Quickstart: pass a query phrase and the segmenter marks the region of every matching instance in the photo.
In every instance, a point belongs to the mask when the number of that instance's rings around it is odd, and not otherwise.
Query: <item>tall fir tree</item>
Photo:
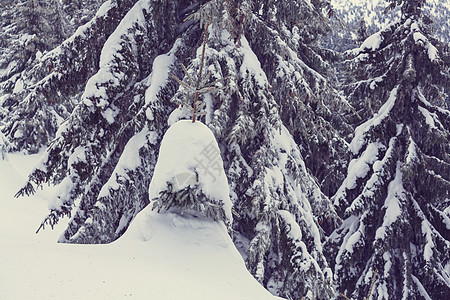
[[[70,113],[79,100],[84,86],[89,78],[98,71],[98,63],[101,52],[97,43],[104,43],[108,37],[122,19],[126,9],[130,7],[134,1],[108,1],[92,20],[78,29],[74,35],[52,50],[53,44],[34,50],[32,58],[26,60],[26,67],[12,71],[0,85],[1,104],[4,114],[1,130],[8,141],[10,151],[26,151],[33,154],[48,144],[54,138],[59,125]],[[46,24],[50,24],[52,19],[44,19]],[[52,5],[45,8],[52,11]],[[55,5],[59,6],[59,1],[55,1]],[[16,24],[20,19],[15,19]]]
[[[450,112],[432,104],[437,97],[448,98],[445,90],[450,84],[449,64],[441,59],[442,53],[437,41],[427,36],[426,16],[421,12],[425,1],[419,0],[403,1],[390,1],[390,9],[400,5],[401,18],[383,30],[367,38],[359,49],[351,51],[352,57],[349,62],[356,76],[346,90],[351,103],[358,107],[366,120],[356,128],[350,147],[353,157],[348,167],[348,174],[342,185],[332,199],[340,215],[344,220],[341,226],[332,233],[325,246],[329,261],[333,268],[338,290],[352,299],[439,299],[450,293],[450,284],[448,269],[450,254],[449,208],[450,194]]]
[[[87,0],[61,0],[63,10],[65,13],[69,22],[72,27],[77,28],[83,25],[91,20],[94,16],[98,9],[103,3],[105,1]]]

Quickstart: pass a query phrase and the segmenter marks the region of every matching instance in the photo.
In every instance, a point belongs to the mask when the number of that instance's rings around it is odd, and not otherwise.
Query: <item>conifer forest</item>
[[[214,287],[219,299],[405,299],[448,299],[450,292],[450,1],[444,0],[103,0],[0,0],[0,182],[0,227],[8,227],[8,234],[0,232],[0,270],[14,252],[16,224],[25,224],[38,195],[45,198],[45,211],[30,228],[34,240],[59,228],[58,236],[51,241],[62,256],[39,272],[51,273],[57,264],[66,267],[64,278],[78,264],[88,263],[89,256],[72,256],[75,251],[107,251],[150,247],[162,268],[182,269],[173,261],[193,261],[193,276],[223,276]],[[160,283],[161,293],[133,289],[135,299],[213,299],[198,292],[201,280],[182,298],[166,296]],[[15,275],[12,265],[0,279],[0,296],[6,299],[22,299],[13,287]],[[229,277],[214,264],[229,260],[243,266],[228,271],[237,273],[248,288],[234,289]],[[24,165],[34,157],[22,180],[14,180],[8,168],[16,161]],[[198,264],[188,250],[222,254],[210,263]],[[38,283],[43,294],[29,294],[30,299],[73,299],[44,297],[53,289]],[[163,245],[186,255],[164,260]],[[169,286],[183,286],[186,276],[179,274]],[[90,299],[122,299],[98,292]],[[5,208],[21,207],[14,217]],[[201,271],[209,264],[214,272],[208,275]],[[133,278],[149,276],[144,269]],[[143,249],[139,259],[148,260]]]

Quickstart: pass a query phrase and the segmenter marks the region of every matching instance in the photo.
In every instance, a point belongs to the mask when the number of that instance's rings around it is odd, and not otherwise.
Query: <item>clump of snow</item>
[[[422,232],[425,236],[426,242],[423,255],[425,260],[429,262],[433,255],[433,249],[435,245],[432,238],[432,230],[431,230],[429,222],[427,220],[423,220],[422,223]]]
[[[384,277],[387,278],[389,274],[389,272],[392,266],[392,256],[389,252],[385,252],[384,254],[383,252],[383,259],[385,260],[384,271]]]
[[[77,146],[79,147],[75,148],[71,156],[69,157],[68,161],[68,165],[70,166],[76,163],[81,161],[82,162],[86,161],[86,150],[84,146]]]
[[[388,193],[383,208],[386,209],[383,220],[382,226],[377,229],[375,239],[383,239],[386,234],[386,229],[389,227],[398,219],[402,212],[401,207],[401,201],[405,199],[405,192],[402,181],[402,176],[401,169],[399,165],[397,165],[395,178],[389,183],[388,188]]]
[[[360,223],[360,219],[354,215],[352,215],[345,219],[341,226],[347,230],[341,246],[336,257],[336,261],[335,276],[336,276],[338,271],[342,268],[341,262],[344,255],[348,252],[352,253],[354,247],[359,240],[355,239],[358,237],[363,237],[365,229],[364,230],[364,225]],[[329,239],[332,240],[337,238],[337,233],[333,232]],[[358,227],[363,226],[360,228]]]
[[[25,135],[24,134],[23,130],[19,128],[20,129],[17,129],[14,133],[14,138],[21,138]]]
[[[24,89],[24,83],[22,79],[18,79],[15,84],[13,92],[13,94],[17,94],[23,91]]]
[[[169,77],[170,70],[175,60],[175,54],[177,50],[180,45],[180,40],[176,40],[172,49],[168,53],[160,55],[155,58],[153,62],[152,71],[148,79],[149,83],[149,87],[145,93],[145,104],[147,105],[151,102],[155,100],[157,95],[161,88],[167,81]]]
[[[396,97],[397,99],[397,94],[398,86],[392,90],[388,99],[379,110],[377,114],[376,114],[370,119],[364,123],[358,126],[355,130],[355,135],[350,144],[349,147],[353,154],[357,154],[365,143],[365,138],[368,131],[372,128],[379,125],[389,114],[395,103]]]
[[[433,62],[439,59],[438,51],[436,47],[430,43],[430,42],[427,37],[424,36],[419,27],[416,21],[411,26],[411,30],[413,33],[413,37],[416,44],[424,48],[427,52],[428,58],[429,58],[431,62]]]
[[[353,159],[348,166],[347,175],[343,183],[339,188],[334,197],[334,204],[339,205],[340,200],[345,198],[346,191],[356,188],[358,179],[366,177],[370,170],[370,166],[372,166],[373,173],[364,187],[363,194],[365,196],[370,196],[373,192],[372,190],[378,182],[378,173],[383,165],[382,161],[378,160],[379,153],[386,148],[381,142],[375,142],[369,144],[366,149],[359,158]],[[347,208],[348,211],[352,210],[360,206],[362,201],[361,197],[357,197],[350,207]]]
[[[60,210],[63,204],[63,200],[61,199],[66,199],[69,197],[69,193],[73,190],[74,182],[73,182],[71,177],[67,175],[57,187],[57,192],[54,197],[52,197],[50,201],[48,203],[48,209],[50,210],[54,209],[55,210]]]
[[[243,57],[242,64],[240,68],[240,76],[244,78],[246,73],[253,75],[255,79],[260,86],[263,86],[269,82],[264,71],[262,70],[261,65],[256,55],[251,48],[246,38],[243,35],[241,38],[241,45],[240,49],[242,53]]]
[[[430,128],[434,129],[438,129],[437,128],[435,120],[439,123],[438,124],[442,126],[442,124],[440,124],[439,119],[435,113],[431,113],[425,108],[421,106],[418,106],[419,111],[421,112],[425,119],[426,124],[430,126]]]
[[[136,169],[141,164],[141,160],[140,156],[139,151],[147,142],[147,136],[151,135],[152,132],[145,128],[136,134],[128,141],[118,162],[111,176],[106,184],[102,188],[99,194],[98,198],[109,196],[111,190],[117,190],[119,187],[118,179],[121,178],[129,179],[129,176],[127,175],[127,171],[131,171]]]
[[[117,108],[116,110],[114,106],[113,107],[109,107],[105,110],[101,112],[102,116],[106,119],[109,124],[113,124],[116,116],[119,114],[119,110]]]
[[[370,166],[378,159],[379,150],[384,148],[384,145],[378,142],[370,143],[360,158],[352,160],[349,165],[348,170],[348,174],[345,180],[344,186],[348,189],[354,189],[356,186],[356,180],[359,178],[363,178],[367,175],[370,170]]]
[[[352,227],[357,230],[352,230],[347,234],[344,242],[342,248],[349,253],[353,253],[354,249],[355,246],[363,240],[364,240],[365,236],[365,226],[363,222],[355,222]]]
[[[170,126],[181,120],[188,119],[190,118],[192,114],[189,110],[186,109],[185,110],[181,104],[180,106],[173,110],[169,116],[168,119],[167,124]]]
[[[368,50],[374,51],[378,49],[379,48],[382,41],[382,37],[380,32],[378,32],[368,37],[363,43],[360,48],[363,50],[370,49]]]
[[[385,78],[384,74],[383,76],[379,76],[374,78],[373,79],[369,86],[371,90],[374,90],[376,87],[378,83],[383,82],[383,81]]]
[[[417,160],[418,155],[417,154],[416,147],[417,149],[415,142],[411,139],[413,138],[409,137],[409,142],[407,154],[406,158],[406,162],[407,164],[412,162],[413,161]]]
[[[194,122],[187,120],[181,120],[171,126],[167,131],[162,140],[158,159],[150,186],[149,190],[150,200],[154,199],[158,197],[161,191],[166,190],[168,182],[172,183],[176,191],[184,188],[190,185],[197,184],[205,196],[216,201],[222,201],[227,219],[231,222],[232,218],[231,213],[232,204],[229,197],[229,193],[228,182],[223,167],[223,163],[217,142],[213,134],[207,126],[198,121]]]
[[[151,121],[155,120],[154,119],[154,115],[151,109],[149,108],[147,108],[145,112],[146,116],[147,119]]]
[[[368,50],[371,51],[376,51],[380,46],[382,41],[382,37],[381,32],[376,32],[376,33],[370,36],[364,41],[360,47],[355,49],[351,50],[348,51],[349,54],[358,55],[364,55]]]
[[[411,274],[411,277],[416,285],[421,296],[426,300],[432,300],[432,299],[429,295],[426,290],[423,286],[419,279],[415,276]]]

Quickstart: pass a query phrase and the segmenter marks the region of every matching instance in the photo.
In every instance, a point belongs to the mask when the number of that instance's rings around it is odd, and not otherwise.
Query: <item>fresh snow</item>
[[[430,113],[427,109],[419,105],[418,108],[420,112],[421,112],[425,119],[426,124],[430,126],[430,128],[435,129],[437,129],[434,119],[439,119],[437,118],[436,118],[435,114]]]
[[[415,143],[411,137],[409,137],[409,142],[407,154],[406,158],[406,162],[407,164],[412,162],[416,160],[417,160],[418,157],[416,149],[417,148]]]
[[[367,175],[370,170],[370,165],[374,164],[374,162],[378,160],[379,150],[385,147],[379,142],[375,142],[368,145],[366,149],[360,157],[351,161],[348,168],[348,174],[345,180],[343,185],[348,189],[354,189],[356,186],[356,182],[358,178],[363,178]]]
[[[147,208],[136,217],[123,237],[110,245],[85,245],[57,244],[56,240],[67,225],[68,220],[64,218],[54,231],[47,229],[36,235],[35,231],[48,212],[47,207],[49,196],[54,190],[47,187],[34,196],[16,199],[12,196],[21,186],[35,163],[39,161],[42,152],[38,155],[9,154],[6,160],[0,161],[0,287],[2,299],[124,299],[215,299],[222,300],[236,299],[249,300],[280,299],[271,295],[246,270],[244,262],[232,242],[224,225],[208,219],[183,216],[171,213],[159,214]]]
[[[365,226],[363,222],[355,222],[352,224],[352,228],[350,231],[346,236],[342,249],[345,249],[348,253],[352,253],[354,248],[360,241],[364,241],[365,235]],[[365,211],[364,215],[367,214]],[[364,216],[360,218],[362,219]]]
[[[334,276],[336,277],[338,272],[342,267],[341,262],[345,252],[353,253],[353,248],[357,241],[356,238],[358,236],[362,236],[363,234],[362,230],[359,230],[359,226],[360,224],[359,219],[356,215],[352,215],[343,221],[342,226],[346,231],[345,235],[341,246],[335,259],[336,260],[336,264]],[[333,240],[337,238],[337,233],[333,232],[329,239],[329,240]],[[364,231],[364,224],[362,228]],[[359,233],[355,232],[359,231]]]
[[[23,91],[24,89],[24,83],[22,79],[18,79],[15,84],[13,92],[13,94],[17,94]]]

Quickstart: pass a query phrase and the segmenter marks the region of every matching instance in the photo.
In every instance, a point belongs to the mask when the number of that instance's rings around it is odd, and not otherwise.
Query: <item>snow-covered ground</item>
[[[54,191],[48,188],[38,192],[35,196],[16,199],[12,196],[23,185],[27,174],[38,160],[40,155],[27,156],[16,154],[8,155],[6,161],[0,161],[0,299],[7,299],[210,299],[275,299],[247,272],[243,261],[228,235],[224,225],[204,218],[197,218],[170,213],[159,214],[147,209],[135,218],[139,221],[133,223],[125,235],[113,244],[105,245],[79,245],[57,244],[56,241],[67,223],[66,219],[53,231],[48,228],[36,235],[35,231],[47,213],[49,197]]]

